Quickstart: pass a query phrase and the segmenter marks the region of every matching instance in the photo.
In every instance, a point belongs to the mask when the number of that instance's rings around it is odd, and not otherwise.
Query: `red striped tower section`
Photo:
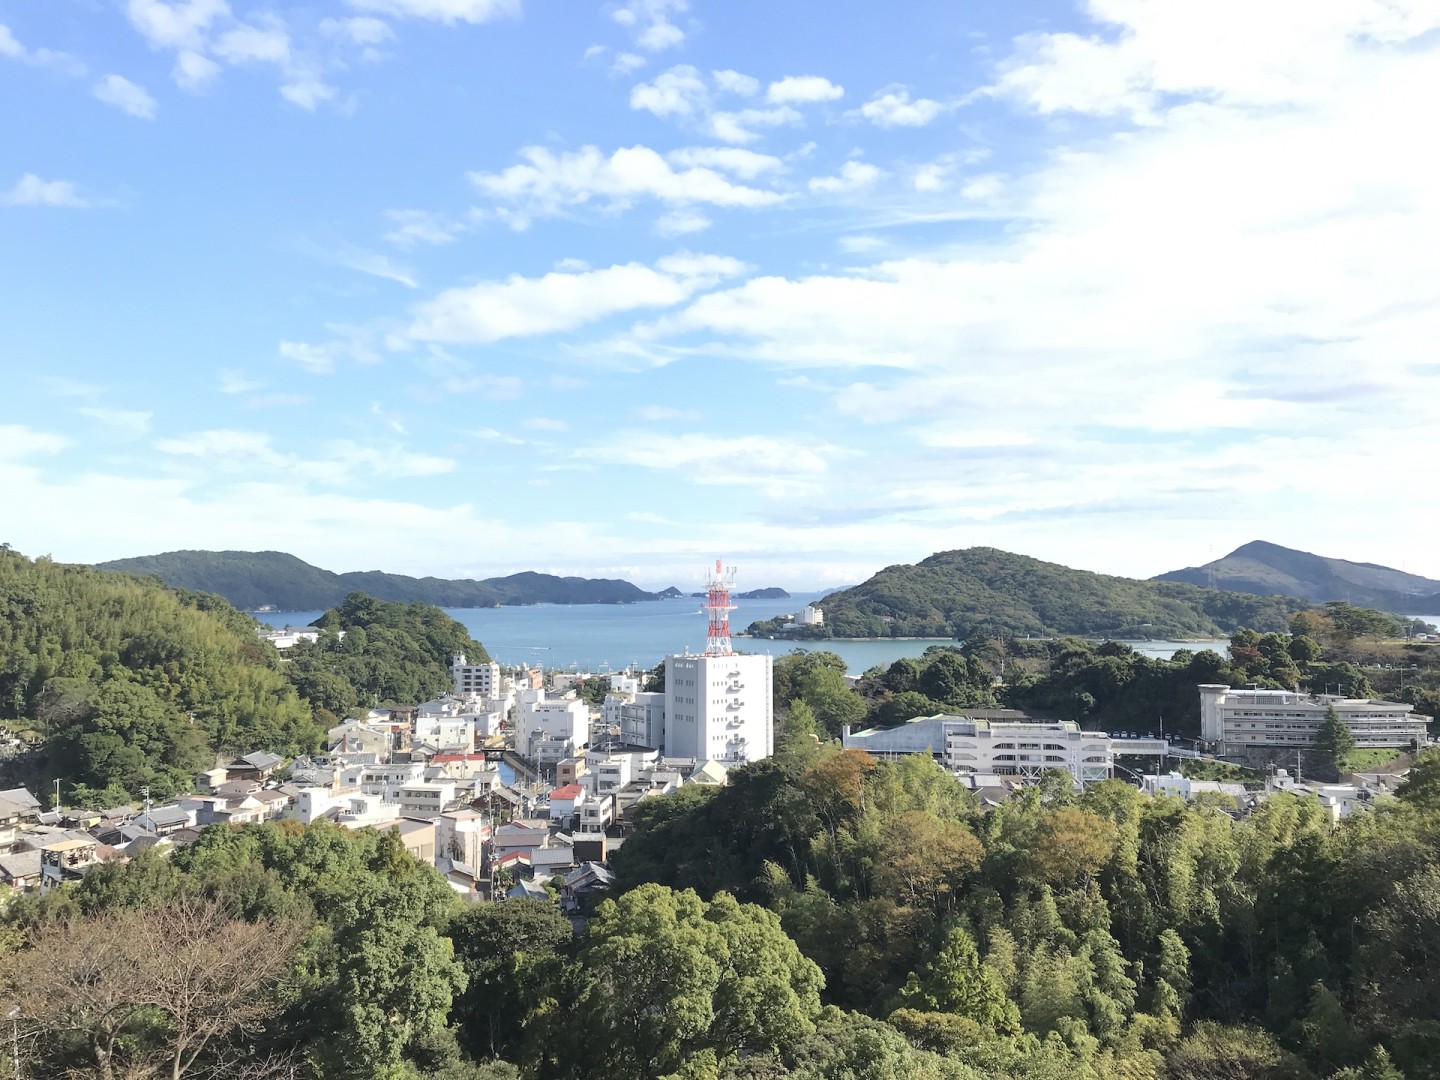
[[[733,655],[730,633],[730,612],[736,609],[730,600],[730,593],[735,581],[736,571],[734,567],[724,568],[721,559],[716,559],[713,572],[707,574],[707,597],[705,607],[708,616],[706,656],[728,656]]]

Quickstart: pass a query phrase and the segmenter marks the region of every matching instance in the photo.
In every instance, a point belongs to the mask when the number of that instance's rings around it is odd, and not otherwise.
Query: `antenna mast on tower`
[[[724,568],[721,559],[716,559],[713,572],[708,577],[706,602],[704,606],[708,616],[706,656],[728,656],[733,654],[730,636],[729,613],[736,609],[730,602],[730,591],[734,584],[736,572],[734,567]]]

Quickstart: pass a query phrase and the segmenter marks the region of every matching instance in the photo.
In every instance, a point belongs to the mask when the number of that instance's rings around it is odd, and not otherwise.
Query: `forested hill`
[[[1338,601],[1403,614],[1435,614],[1440,611],[1440,581],[1378,565],[1322,556],[1262,541],[1253,541],[1212,562],[1159,575],[1155,580],[1190,583],[1223,590],[1255,594],[1295,596],[1318,602]]]
[[[832,594],[821,601],[826,624],[807,636],[850,637],[969,637],[980,634],[1179,639],[1223,637],[1242,626],[1262,631],[1284,630],[1291,614],[1310,605],[1284,597],[1263,597],[1214,590],[1181,583],[1137,580],[1093,573],[990,548],[978,547],[935,554],[917,564],[889,566],[858,586]],[[776,628],[764,623],[752,625],[751,633],[770,633]]]
[[[290,754],[314,747],[320,736],[309,705],[281,672],[277,651],[257,639],[253,621],[216,596],[176,591],[151,581],[26,556],[0,547],[0,722],[33,730],[43,739],[39,775],[63,778],[66,803],[86,802],[85,792],[110,788],[110,802],[134,799],[144,784],[158,797],[189,789],[195,772],[212,766],[216,751],[243,752],[261,749]]]
[[[376,571],[337,573],[316,567],[292,555],[273,551],[257,552],[184,550],[101,563],[98,569],[156,576],[170,586],[213,593],[248,611],[267,606],[282,610],[301,611],[330,608],[341,604],[347,595],[358,590],[378,599],[405,603],[418,602],[443,607],[488,607],[545,603],[568,604],[619,603],[656,599],[655,595],[623,580],[564,577],[528,572],[483,580],[419,578]]]

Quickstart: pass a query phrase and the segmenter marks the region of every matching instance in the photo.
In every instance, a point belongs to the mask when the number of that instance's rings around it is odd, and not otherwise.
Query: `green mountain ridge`
[[[546,604],[628,603],[659,598],[624,580],[565,577],[529,572],[481,580],[416,577],[373,571],[337,573],[317,567],[287,553],[272,551],[259,552],[185,550],[98,563],[97,569],[155,576],[172,587],[215,593],[241,609],[252,610],[268,606],[292,612],[336,607],[352,592],[360,591],[381,600],[458,608]]]
[[[1087,572],[984,546],[934,554],[916,564],[888,566],[858,586],[832,593],[819,602],[826,618],[824,627],[807,629],[793,636],[813,638],[898,637],[966,637],[983,634],[1171,639],[1192,639],[1224,637],[1241,626],[1263,631],[1284,630],[1291,614],[1310,605],[1291,597],[1246,595],[1177,582],[1139,580]],[[753,623],[748,632],[757,635],[776,633],[783,623]]]
[[[1218,559],[1197,567],[1189,567],[1162,574],[1153,580],[1186,583],[1227,591],[1264,595],[1286,595],[1322,603],[1336,601],[1403,614],[1433,615],[1440,611],[1440,580],[1431,579],[1372,563],[1361,563],[1319,555],[1263,541],[1253,541]]]

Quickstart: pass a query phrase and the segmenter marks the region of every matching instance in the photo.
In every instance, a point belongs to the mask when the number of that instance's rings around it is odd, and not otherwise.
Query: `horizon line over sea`
[[[616,671],[631,666],[650,669],[668,655],[704,651],[707,620],[694,597],[621,604],[542,604],[487,608],[444,608],[471,633],[500,665],[538,665],[555,670]],[[796,649],[833,652],[843,658],[851,675],[906,657],[918,657],[930,646],[957,644],[956,638],[827,639],[807,642],[741,636],[741,631],[755,621],[793,613],[829,593],[794,593],[785,600],[735,600],[736,610],[732,615],[733,637],[737,652],[764,653],[780,656]],[[1179,649],[1228,648],[1228,639],[1207,639],[1192,641],[1125,641],[1143,655],[1168,658]],[[305,626],[324,613],[317,611],[254,612],[256,618],[272,627]]]

